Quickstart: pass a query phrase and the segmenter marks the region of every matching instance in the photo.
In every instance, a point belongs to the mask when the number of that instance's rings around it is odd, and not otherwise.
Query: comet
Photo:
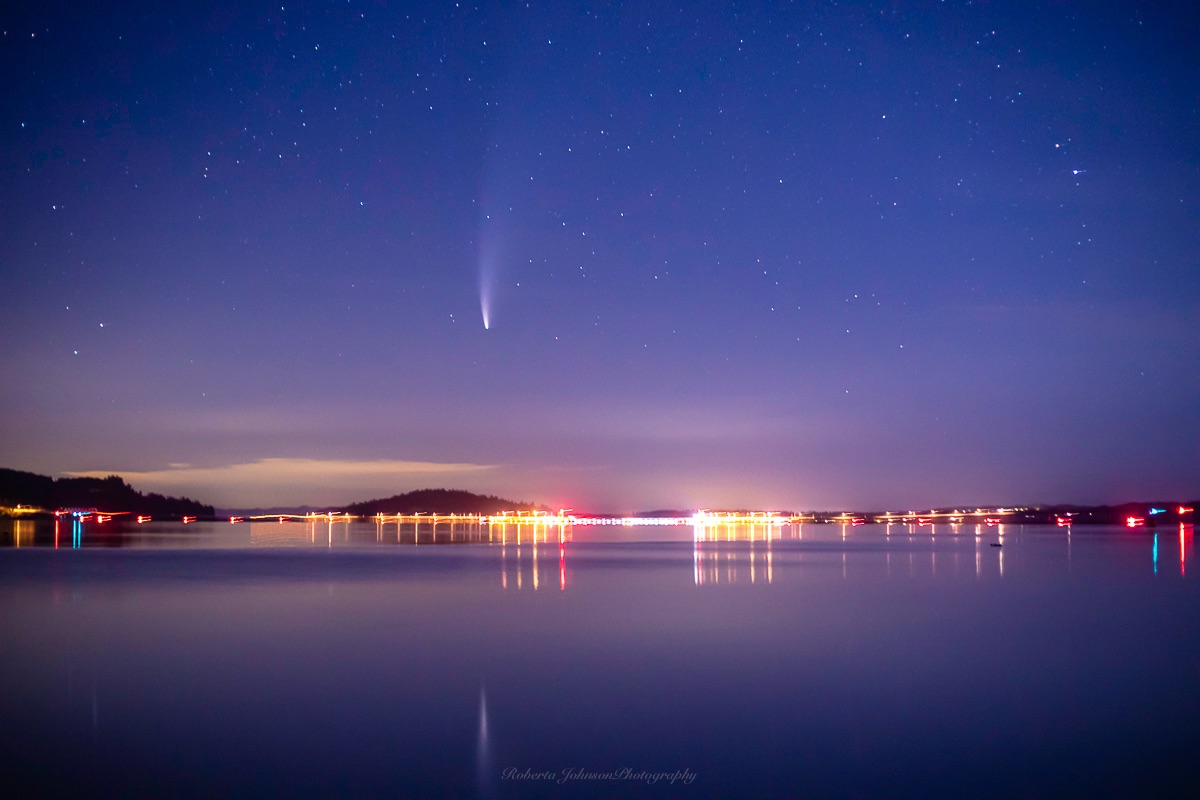
[[[493,226],[487,224],[482,233],[478,259],[478,282],[481,316],[485,330],[490,330],[494,307],[494,297],[497,280],[498,263],[501,249],[497,232]]]
[[[492,288],[493,284],[492,277],[493,270],[489,268],[489,260],[481,259],[479,278],[479,292],[481,313],[484,329],[489,331],[492,313]]]

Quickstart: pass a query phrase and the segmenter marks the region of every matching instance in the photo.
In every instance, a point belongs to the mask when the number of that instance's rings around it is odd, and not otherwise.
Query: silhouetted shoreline
[[[528,501],[516,501],[454,489],[421,489],[382,498],[333,507],[304,506],[251,509],[222,509],[187,498],[168,497],[154,493],[142,494],[115,475],[104,478],[56,478],[0,467],[0,508],[5,516],[46,517],[61,509],[84,509],[152,516],[160,519],[191,518],[210,519],[257,514],[333,514],[367,517],[378,515],[429,514],[492,515],[507,512],[542,513],[551,509]],[[842,524],[892,523],[897,524],[1048,524],[1061,526],[1126,524],[1135,519],[1138,527],[1153,527],[1159,523],[1192,522],[1198,500],[1163,500],[1150,502],[1138,501],[1109,505],[968,506],[908,509],[772,511],[779,516],[793,517],[802,522]],[[626,515],[576,511],[575,516],[688,517],[697,509],[652,510]]]

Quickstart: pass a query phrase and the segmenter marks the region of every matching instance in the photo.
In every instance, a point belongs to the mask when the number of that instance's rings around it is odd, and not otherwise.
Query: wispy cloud
[[[314,504],[347,502],[419,488],[430,482],[463,479],[497,469],[497,465],[396,460],[334,460],[299,458],[264,458],[248,462],[209,466],[174,464],[162,469],[133,471],[112,470],[65,473],[71,477],[102,477],[116,473],[139,490],[188,495],[221,506],[242,506],[309,503]]]

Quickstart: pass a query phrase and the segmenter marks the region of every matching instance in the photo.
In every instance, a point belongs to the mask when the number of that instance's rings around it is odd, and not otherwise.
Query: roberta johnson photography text
[[[594,771],[581,768],[567,768],[555,771],[543,770],[535,770],[531,768],[519,769],[515,767],[510,767],[503,770],[500,777],[504,780],[525,781],[548,781],[563,784],[574,781],[639,781],[651,785],[662,783],[690,785],[696,778],[698,774],[687,769],[668,771],[638,770],[627,767],[609,771]]]

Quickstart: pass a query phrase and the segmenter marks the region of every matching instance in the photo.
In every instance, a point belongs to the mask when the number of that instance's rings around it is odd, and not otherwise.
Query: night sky
[[[0,12],[4,99],[0,106],[0,465],[56,475],[120,473],[140,489],[187,495],[222,506],[347,502],[429,486],[455,487],[581,509],[914,507],[958,503],[1106,502],[1193,495],[1200,484],[1200,23],[1193,4],[1079,3],[293,3],[17,3]]]

